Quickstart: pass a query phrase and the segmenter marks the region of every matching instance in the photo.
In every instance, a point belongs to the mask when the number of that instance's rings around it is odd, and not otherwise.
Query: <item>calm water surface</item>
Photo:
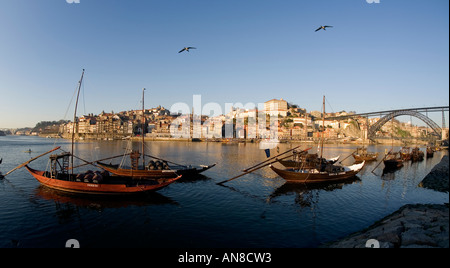
[[[284,247],[295,248],[316,247],[367,227],[406,204],[417,203],[449,203],[449,193],[442,193],[417,187],[419,183],[447,152],[438,152],[431,158],[418,163],[407,163],[404,167],[393,173],[382,175],[383,164],[372,173],[377,163],[367,164],[354,182],[343,184],[336,184],[314,189],[301,186],[291,187],[267,167],[221,186],[215,184],[240,174],[241,170],[266,159],[265,153],[254,144],[191,143],[176,142],[147,142],[147,153],[179,163],[192,164],[217,164],[217,166],[198,177],[177,182],[155,193],[139,197],[96,197],[67,194],[41,186],[25,169],[17,170],[0,183],[0,247],[64,247],[67,240],[76,238],[83,247],[98,247],[211,248]],[[3,160],[0,170],[4,174],[20,164],[57,146],[69,151],[71,146],[69,141],[28,137],[0,136],[0,156]],[[123,154],[127,147],[139,148],[139,144],[125,141],[78,142],[75,147],[75,154],[90,161]],[[341,159],[349,155],[357,146],[351,145],[328,145],[325,150],[326,158],[341,155]],[[46,169],[49,159],[45,156],[29,165],[37,169]],[[382,152],[391,146],[373,146],[368,150]],[[280,144],[280,152],[298,145]],[[354,158],[350,157],[343,164],[352,164]],[[317,151],[314,145],[310,152]],[[120,163],[120,158],[112,162]]]

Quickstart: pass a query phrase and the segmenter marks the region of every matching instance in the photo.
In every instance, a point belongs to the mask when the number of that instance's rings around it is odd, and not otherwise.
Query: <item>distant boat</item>
[[[379,154],[377,153],[369,153],[365,147],[360,147],[362,148],[357,148],[357,151],[351,154],[357,163],[360,162],[365,161],[367,162],[372,161],[376,161],[378,157]]]
[[[402,156],[400,152],[389,152],[385,157],[383,161],[384,163],[385,169],[389,170],[396,169],[397,169],[403,166],[404,158],[403,160]]]
[[[405,146],[401,148],[400,153],[401,158],[405,161],[408,161],[412,159],[412,156],[410,147],[406,146]]]
[[[416,148],[413,148],[411,152],[412,160],[414,162],[418,161],[422,161],[423,160],[425,155],[424,152],[421,151],[419,147],[414,147]]]
[[[433,157],[434,155],[434,151],[435,151],[433,147],[432,146],[428,146],[426,149],[426,157],[429,158]],[[1,164],[1,160],[0,162]]]

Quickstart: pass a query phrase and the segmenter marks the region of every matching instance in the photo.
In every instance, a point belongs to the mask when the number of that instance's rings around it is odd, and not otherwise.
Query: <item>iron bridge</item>
[[[442,128],[443,128],[445,128],[445,119],[444,112],[449,111],[449,106],[437,106],[439,107],[434,107],[412,108],[408,109],[388,110],[375,112],[354,114],[347,115],[341,116],[330,117],[326,117],[325,120],[340,120],[358,117],[358,118],[365,117],[367,121],[368,131],[368,138],[372,140],[375,138],[376,132],[380,130],[383,125],[384,125],[395,117],[407,115],[415,117],[423,121],[433,130],[433,134],[437,136],[442,140]],[[442,112],[442,127],[441,127],[426,115],[429,112]],[[376,123],[369,127],[368,118],[374,116],[378,116],[381,118]]]

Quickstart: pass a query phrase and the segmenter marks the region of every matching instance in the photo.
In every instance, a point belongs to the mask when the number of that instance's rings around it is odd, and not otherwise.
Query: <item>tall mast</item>
[[[73,159],[74,147],[75,129],[77,124],[76,119],[77,109],[79,97],[81,87],[83,78],[84,76],[85,69],[83,69],[80,81],[79,81],[77,97],[75,107],[73,124],[72,139],[71,158],[71,170],[73,175]]]
[[[144,98],[145,88],[143,88],[142,99],[142,128],[141,126],[142,132],[142,161],[143,169],[145,169],[145,150],[144,146],[145,138],[144,134],[145,132],[145,113]]]
[[[324,140],[325,124],[325,96],[323,96],[323,126],[322,124],[323,129],[322,129],[321,146],[320,161],[322,161],[323,153],[323,144]]]

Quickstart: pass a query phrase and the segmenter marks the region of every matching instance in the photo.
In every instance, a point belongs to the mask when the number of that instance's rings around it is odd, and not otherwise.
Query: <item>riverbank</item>
[[[399,210],[375,223],[366,229],[353,234],[341,240],[326,244],[322,247],[335,248],[365,248],[367,243],[372,244],[374,238],[381,248],[449,248],[449,203],[446,204],[412,204],[403,206]],[[449,158],[447,154],[442,159],[440,163],[439,162],[418,186],[442,192],[449,192]]]
[[[375,141],[353,137],[347,137],[345,138],[325,138],[323,142],[326,144],[348,144],[361,145],[365,146],[369,144],[372,145],[410,146],[414,145],[425,146],[430,143],[430,140],[413,138],[399,138],[395,139],[389,138],[377,138]],[[267,139],[257,138],[192,138],[180,137],[176,138],[169,135],[157,135],[147,134],[144,139],[146,141],[164,141],[187,142],[210,142],[233,143],[257,143]],[[109,141],[120,140],[125,140],[142,141],[142,136],[130,136],[92,133],[88,134],[80,134],[76,133],[74,139],[78,141],[109,140]],[[311,137],[299,139],[286,139],[280,138],[279,143],[309,143],[318,144],[322,139],[316,135],[316,137]],[[40,137],[47,138],[61,138],[71,140],[73,135],[70,133],[59,134],[58,132],[53,134],[39,134]]]

